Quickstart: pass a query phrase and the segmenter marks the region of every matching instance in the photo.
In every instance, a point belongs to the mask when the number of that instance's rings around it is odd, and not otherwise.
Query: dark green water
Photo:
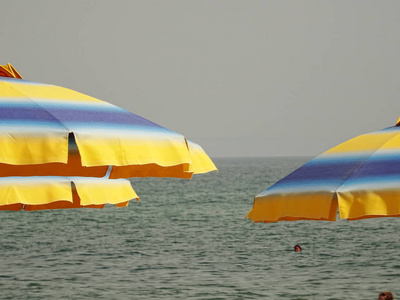
[[[256,224],[243,218],[251,207],[253,196],[306,161],[304,158],[249,158],[245,159],[214,159],[220,172],[196,176],[191,181],[175,179],[133,179],[132,183],[141,200],[125,208],[108,207],[102,210],[71,210],[28,212],[1,212],[0,299],[298,299],[376,299],[380,291],[391,290],[396,298],[400,297],[400,281],[399,242],[400,218],[386,218],[349,222],[282,222],[274,224]],[[294,254],[293,245],[302,244],[303,252]]]

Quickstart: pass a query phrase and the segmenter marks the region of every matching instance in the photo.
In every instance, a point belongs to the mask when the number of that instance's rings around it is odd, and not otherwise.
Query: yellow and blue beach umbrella
[[[400,215],[400,118],[396,126],[391,127],[378,131],[358,136],[343,143],[329,150],[313,159],[256,196],[251,210],[246,216],[255,222],[269,222],[303,220],[315,220],[336,221],[337,209],[341,219],[354,220],[379,217],[396,217]]]
[[[110,203],[125,206],[130,199],[137,198],[128,181],[120,178],[141,177],[164,177],[191,178],[193,174],[204,173],[217,169],[214,164],[200,146],[188,140],[182,135],[167,129],[137,115],[106,102],[63,87],[22,80],[18,72],[10,65],[0,67],[0,205],[5,209],[18,209],[23,206],[30,210],[48,208],[56,208],[58,202],[64,207],[70,204],[75,207],[106,204]]]

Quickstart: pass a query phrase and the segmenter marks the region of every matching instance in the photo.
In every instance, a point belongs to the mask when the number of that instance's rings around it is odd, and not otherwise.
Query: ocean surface
[[[252,205],[253,197],[273,183],[307,161],[310,158],[225,158],[214,160],[220,172],[194,176],[192,180],[153,178],[132,179],[132,185],[141,199],[125,208],[106,207],[102,210],[87,209],[28,212],[13,212],[1,211],[0,274],[0,299],[240,299],[377,299],[379,292],[389,290],[396,298],[400,298],[400,253],[399,248],[400,218],[383,218],[349,222],[341,220],[334,222],[299,221],[268,224],[254,223],[244,218]],[[304,247],[301,253],[292,252],[295,243]]]

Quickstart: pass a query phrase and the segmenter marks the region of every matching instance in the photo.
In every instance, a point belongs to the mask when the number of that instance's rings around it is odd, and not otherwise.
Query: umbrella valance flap
[[[69,208],[94,207],[101,208],[106,204],[111,204],[119,206],[126,206],[128,201],[134,199],[138,200],[138,197],[132,188],[130,182],[125,179],[90,178],[86,177],[65,177],[43,176],[33,176],[31,177],[4,177],[0,178],[0,210],[18,210],[23,208],[26,210],[34,210],[64,208]]]
[[[191,159],[191,163],[190,165],[192,169],[191,169],[194,174],[198,174],[205,173],[212,171],[217,171],[216,167],[212,161],[205,153],[201,146],[195,143],[188,140],[187,142],[190,154]]]

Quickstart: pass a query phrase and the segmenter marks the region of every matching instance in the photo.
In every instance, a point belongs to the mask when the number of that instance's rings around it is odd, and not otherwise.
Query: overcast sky
[[[0,30],[1,46],[1,64],[12,63],[25,79],[64,86],[115,104],[183,135],[202,146],[211,157],[236,156],[290,156],[299,155],[314,156],[353,136],[394,125],[400,115],[400,13],[400,1],[267,1],[217,1],[163,0],[158,1],[98,0],[1,0]]]

